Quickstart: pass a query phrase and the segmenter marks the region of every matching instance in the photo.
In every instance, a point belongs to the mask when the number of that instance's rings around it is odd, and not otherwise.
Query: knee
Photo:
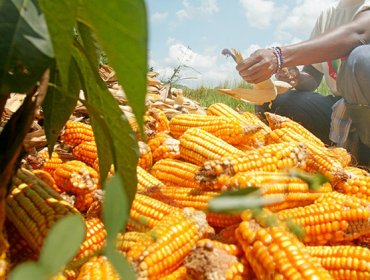
[[[346,66],[349,67],[354,74],[361,73],[362,75],[365,73],[370,73],[370,45],[361,45],[352,50],[347,59]]]

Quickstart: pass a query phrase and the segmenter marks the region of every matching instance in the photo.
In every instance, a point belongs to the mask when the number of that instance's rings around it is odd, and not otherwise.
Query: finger
[[[254,84],[256,84],[266,80],[270,78],[271,74],[270,76],[269,73],[263,72],[259,72],[252,76],[248,77],[247,83],[248,82]]]
[[[240,72],[250,68],[252,66],[259,62],[259,60],[258,58],[254,56],[250,56],[250,57],[246,59],[241,63],[239,63],[236,67],[237,71],[239,71]]]

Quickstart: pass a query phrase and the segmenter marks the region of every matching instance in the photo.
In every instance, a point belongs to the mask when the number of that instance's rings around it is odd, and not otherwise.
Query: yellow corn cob
[[[152,237],[143,232],[130,231],[123,234],[118,234],[117,239],[116,248],[122,253],[126,256],[127,253],[132,249],[134,244],[137,242],[144,242],[145,238],[149,243],[154,242],[154,241]]]
[[[208,191],[196,188],[184,188],[178,187],[166,186],[162,188],[155,188],[149,189],[144,193],[151,197],[169,205],[179,208],[191,207],[198,210],[205,210],[207,207],[209,199],[210,199],[220,194],[220,192],[216,191]],[[229,225],[237,223],[240,219],[239,215],[223,214],[207,212],[206,214],[208,223],[213,227],[222,228],[229,226]]]
[[[51,174],[52,175],[55,169],[61,164],[69,160],[75,159],[73,158],[75,157],[67,153],[57,152],[53,152],[50,158],[49,155],[48,151],[44,150],[43,150],[39,152],[38,152],[36,156],[29,156],[27,157],[27,161],[33,169],[40,169],[45,171]]]
[[[172,159],[162,159],[154,164],[151,170],[151,174],[153,175],[166,185],[195,188],[199,188],[199,182],[195,180],[195,176],[199,170],[199,166],[186,162],[178,160]]]
[[[189,128],[180,138],[180,153],[181,157],[187,161],[197,165],[201,165],[207,160],[219,159],[224,156],[232,155],[236,155],[240,156],[244,154],[244,153],[236,148],[217,137],[201,129],[197,128]]]
[[[99,182],[98,174],[95,170],[84,163],[80,161],[74,160],[61,164],[54,172],[54,178],[58,187],[65,192],[69,192],[75,194],[84,194],[92,192],[98,188],[98,180]]]
[[[265,112],[265,114],[266,118],[269,123],[269,125],[273,130],[287,127],[291,129],[306,139],[306,141],[309,141],[319,146],[324,147],[325,145],[319,138],[314,135],[300,124],[286,117],[277,115],[269,112]]]
[[[162,220],[163,221],[146,234],[152,237],[154,241],[149,243],[145,241],[141,242],[136,242],[127,254],[127,258],[133,266],[137,274],[138,279],[159,279],[177,269],[188,254],[195,243],[200,239],[205,237],[211,231],[206,221],[204,213],[194,211],[194,209],[186,208],[179,212],[173,212]]]
[[[345,148],[339,147],[328,147],[328,150],[330,154],[331,155],[337,159],[341,164],[344,167],[348,166],[351,162],[352,158],[351,159],[351,155]]]
[[[273,130],[269,135],[269,139],[274,143],[290,142],[290,141],[303,143],[307,148],[307,165],[304,169],[310,172],[318,172],[324,175],[334,184],[346,180],[348,176],[345,171],[340,161],[334,156],[330,152],[326,147],[320,146],[312,142],[306,140],[303,136],[299,134],[290,127],[283,127],[285,128]]]
[[[21,235],[27,242],[30,247],[38,254],[42,246],[44,240],[50,228],[60,219],[70,214],[76,214],[79,212],[74,207],[62,199],[59,194],[54,191],[40,179],[27,170],[21,168],[13,180],[13,188],[6,200],[6,210],[8,218],[17,229]]]
[[[74,121],[67,121],[63,132],[61,136],[61,140],[65,143],[72,146],[76,146],[81,143],[83,142],[87,142],[94,141],[94,136],[93,131],[91,126],[80,122]]]
[[[137,190],[139,192],[147,190],[148,188],[155,187],[161,188],[165,186],[164,183],[145,170],[139,166],[137,168],[137,177],[138,181]]]
[[[342,184],[337,184],[335,187],[336,190],[345,194],[368,200],[370,204],[370,176],[359,176],[347,180],[347,181]]]
[[[218,177],[219,183],[214,186],[216,186],[230,189],[240,189],[250,187],[256,187],[261,188],[261,196],[265,198],[276,198],[277,202],[268,206],[269,209],[275,211],[307,205],[312,203],[324,193],[332,192],[332,186],[328,183],[324,184],[317,190],[310,190],[309,185],[301,179],[291,176],[287,173],[277,172],[251,171],[253,172],[242,172],[238,173],[232,177],[220,176]]]
[[[150,148],[145,142],[141,141],[138,142],[139,145],[140,155],[138,163],[139,166],[146,170],[149,170],[152,166],[153,162],[152,153]]]
[[[289,167],[304,167],[306,163],[306,150],[304,146],[298,143],[286,142],[287,143],[273,144],[259,148],[244,154],[245,155],[236,155],[228,156],[218,159],[206,161],[195,178],[203,185],[214,185],[219,181],[217,177],[221,175],[230,177],[235,175],[236,173],[250,171],[275,171],[282,170]],[[224,177],[222,182],[228,181]]]
[[[165,217],[171,213],[181,211],[174,207],[150,197],[137,193],[131,207],[130,214],[130,218],[127,227],[129,230],[142,232],[147,231],[151,229],[156,225]]]
[[[186,258],[184,262],[187,272],[191,279],[214,279],[237,280],[245,279],[243,276],[244,268],[243,264],[239,262],[235,255],[229,252],[226,246],[223,246],[214,241],[209,240],[205,240],[201,242],[197,242],[195,247]]]
[[[169,158],[175,159],[180,158],[180,141],[176,139],[165,133],[159,133],[147,142],[152,152],[153,162],[156,162],[162,159]]]
[[[334,244],[337,242],[354,240],[362,235],[370,233],[370,203],[364,200],[362,201],[354,197],[343,195],[342,196],[330,193],[323,195],[311,205],[284,210],[277,213],[277,217],[282,220],[290,219],[299,226],[303,228],[305,232],[303,240],[306,244],[313,245],[324,245],[330,243]]]
[[[185,266],[180,266],[180,267],[171,273],[161,278],[163,280],[191,280],[188,277],[187,270]]]
[[[241,222],[236,232],[237,238],[244,251],[244,254],[256,275],[257,279],[269,280],[276,279],[333,279],[327,271],[310,256],[305,247],[297,238],[296,236],[284,229],[278,226],[263,228],[254,220]]]
[[[94,190],[93,192],[89,192],[84,194],[78,194],[75,196],[75,200],[73,204],[75,208],[76,208],[81,212],[83,213],[87,211],[91,205],[96,199],[94,195]]]
[[[331,274],[334,279],[345,279],[349,280],[354,279],[370,279],[370,250],[359,246],[307,246],[306,248],[310,255],[326,269]]]
[[[6,235],[8,239],[9,247],[9,260],[12,265],[13,266],[19,263],[26,261],[32,261],[30,260],[37,261],[38,255],[30,247],[26,241],[15,227],[10,221],[6,221],[4,227],[6,231]]]
[[[242,115],[249,123],[263,126],[265,131],[268,132],[272,131],[271,130],[271,128],[264,123],[258,116],[250,112],[244,112]]]
[[[169,121],[166,115],[162,110],[154,108],[151,108],[147,113],[155,119],[155,131],[158,132],[166,132],[170,131]]]
[[[186,188],[178,187],[166,186],[161,188],[152,188],[147,190],[146,194],[152,198],[156,199],[172,206],[181,208],[188,207],[192,207],[198,210],[204,210],[207,208],[208,202],[210,199],[220,194],[220,191],[208,191],[196,188]]]
[[[225,104],[221,103],[217,103],[210,106],[207,110],[207,115],[222,116],[239,121],[243,125],[247,124],[250,125],[254,125],[262,128],[257,131],[252,135],[251,134],[245,142],[244,142],[242,150],[246,150],[250,149],[254,147],[262,147],[265,143],[265,135],[272,130],[265,124],[255,115],[251,113],[247,112],[240,114]]]
[[[56,184],[55,180],[54,179],[50,173],[46,171],[42,170],[32,170],[33,174],[35,175],[43,181],[48,185],[54,190],[57,192],[61,192],[61,191]]]
[[[170,130],[172,135],[176,138],[178,138],[186,132],[190,128],[198,128],[202,129],[223,140],[230,144],[239,144],[247,141],[248,137],[253,134],[257,131],[261,129],[260,127],[245,124],[243,125],[238,121],[231,118],[227,118],[222,116],[216,116],[193,114],[180,114],[173,117],[170,122]]]
[[[213,227],[219,230],[221,230],[235,224],[240,222],[242,220],[241,219],[240,215],[236,214],[227,214],[219,213],[207,212],[206,215],[208,224]]]
[[[72,152],[75,157],[79,160],[91,166],[92,166],[94,162],[97,158],[98,157],[97,153],[97,149],[95,141],[91,141],[89,142],[83,142],[79,144],[74,148]]]
[[[84,242],[81,245],[78,253],[70,263],[76,265],[78,264],[82,264],[93,256],[100,252],[104,245],[107,234],[103,222],[98,218],[90,218],[85,221],[86,230],[86,234]]]
[[[347,174],[349,174],[349,176],[350,178],[360,176],[370,176],[369,172],[364,169],[360,168],[361,167],[350,166],[346,166],[344,169]]]
[[[105,256],[95,256],[90,259],[82,266],[77,278],[77,280],[119,280],[121,279],[110,262],[109,261]]]

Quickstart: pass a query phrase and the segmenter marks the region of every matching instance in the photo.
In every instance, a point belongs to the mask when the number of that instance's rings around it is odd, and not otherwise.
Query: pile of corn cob
[[[214,104],[204,111],[198,108],[196,114],[179,110],[181,101],[177,97],[177,114],[172,114],[153,104],[149,105],[145,118],[146,139],[139,139],[140,157],[137,169],[138,186],[126,231],[117,236],[117,248],[133,266],[138,279],[370,279],[370,176],[367,171],[351,165],[351,156],[342,148],[327,148],[321,141],[299,124],[285,117],[267,113],[268,126],[252,113],[240,113],[223,104]],[[80,121],[81,117],[67,122],[57,147],[50,158],[44,149],[25,158],[24,165],[14,178],[11,192],[6,201],[7,209],[6,234],[9,251],[0,258],[0,272],[8,261],[10,268],[24,261],[37,259],[47,232],[59,219],[71,213],[83,213],[88,232],[79,252],[57,279],[120,279],[106,257],[99,255],[105,243],[106,233],[101,218],[101,203],[104,192],[99,184],[99,176],[97,150],[91,125]],[[260,187],[262,197],[276,201],[257,215],[247,209],[241,214],[223,214],[207,211],[208,200],[228,190],[244,189],[249,187]],[[297,168],[310,173],[320,172],[330,180],[317,190],[311,190],[307,182],[290,175],[289,168]],[[305,232],[301,237],[292,234],[290,228],[293,223]],[[137,131],[136,123],[132,120],[131,125]],[[149,93],[160,98],[161,93]]]

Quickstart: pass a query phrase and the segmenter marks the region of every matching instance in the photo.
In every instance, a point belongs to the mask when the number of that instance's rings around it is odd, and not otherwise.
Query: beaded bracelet
[[[282,69],[283,68],[284,60],[282,51],[280,47],[272,47],[272,49],[274,52],[274,54],[277,60],[277,71]]]

